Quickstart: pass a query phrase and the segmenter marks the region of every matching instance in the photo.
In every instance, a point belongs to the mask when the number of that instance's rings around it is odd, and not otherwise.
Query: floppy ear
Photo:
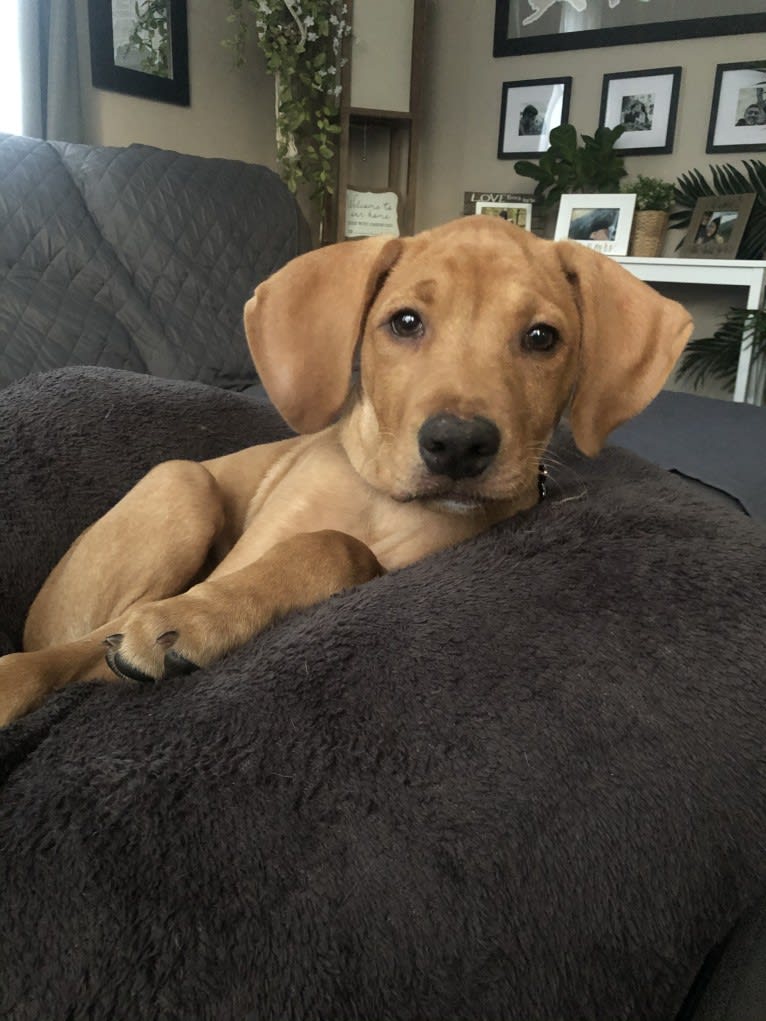
[[[575,441],[582,451],[591,456],[597,454],[609,433],[620,424],[640,412],[659,392],[686,344],[693,327],[690,315],[683,306],[662,296],[609,258],[573,241],[557,242],[560,261],[574,289],[581,320],[581,344],[578,373],[570,408],[570,423]]]
[[[367,312],[381,277],[397,260],[403,241],[385,236],[335,244],[297,257],[257,287],[244,312],[245,330],[250,351],[258,373],[271,399],[287,423],[298,432],[309,433],[323,429],[337,416],[348,394],[354,353]]]

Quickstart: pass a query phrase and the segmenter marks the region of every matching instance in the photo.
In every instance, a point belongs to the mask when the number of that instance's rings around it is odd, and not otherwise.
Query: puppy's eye
[[[526,352],[533,353],[545,353],[550,352],[558,345],[560,338],[557,330],[553,327],[544,323],[538,323],[531,327],[525,334],[522,339],[522,347]]]
[[[407,308],[396,311],[389,321],[389,326],[393,334],[397,337],[404,339],[411,339],[421,337],[424,331],[424,325],[418,313],[411,309]]]

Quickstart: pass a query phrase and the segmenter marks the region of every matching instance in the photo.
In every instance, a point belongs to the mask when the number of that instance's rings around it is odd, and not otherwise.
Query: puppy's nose
[[[498,450],[501,438],[499,430],[492,420],[479,416],[467,420],[446,412],[428,418],[420,428],[418,435],[419,450],[423,461],[431,473],[457,479],[477,476],[489,466]]]

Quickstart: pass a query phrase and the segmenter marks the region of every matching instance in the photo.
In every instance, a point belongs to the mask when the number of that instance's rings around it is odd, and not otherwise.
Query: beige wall
[[[91,143],[121,146],[138,142],[198,155],[241,159],[275,167],[273,80],[266,74],[262,57],[252,41],[248,46],[246,67],[238,70],[232,67],[232,53],[219,43],[231,31],[226,19],[228,8],[226,0],[188,0],[189,55],[191,88],[191,106],[181,107],[106,91],[91,87],[87,10],[87,0],[77,0],[78,25],[83,83],[83,101],[86,125],[86,140]]]
[[[418,187],[418,228],[424,228],[461,214],[464,190],[533,191],[533,181],[516,176],[512,161],[496,159],[502,82],[566,75],[573,78],[570,120],[580,132],[591,133],[598,125],[602,80],[604,73],[679,66],[683,68],[674,153],[666,156],[627,157],[626,166],[632,176],[643,173],[672,180],[688,169],[738,160],[737,154],[712,157],[705,153],[707,132],[716,63],[765,58],[766,33],[593,49],[502,58],[491,57],[495,0],[430,0],[424,128]]]

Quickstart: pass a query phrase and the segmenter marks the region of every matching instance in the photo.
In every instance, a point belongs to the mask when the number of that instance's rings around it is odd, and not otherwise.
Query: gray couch
[[[257,382],[241,328],[242,306],[256,284],[311,244],[307,226],[292,196],[277,176],[266,168],[229,160],[200,158],[138,145],[122,148],[91,147],[0,134],[0,386],[35,372],[75,365],[93,364],[242,390]]]

